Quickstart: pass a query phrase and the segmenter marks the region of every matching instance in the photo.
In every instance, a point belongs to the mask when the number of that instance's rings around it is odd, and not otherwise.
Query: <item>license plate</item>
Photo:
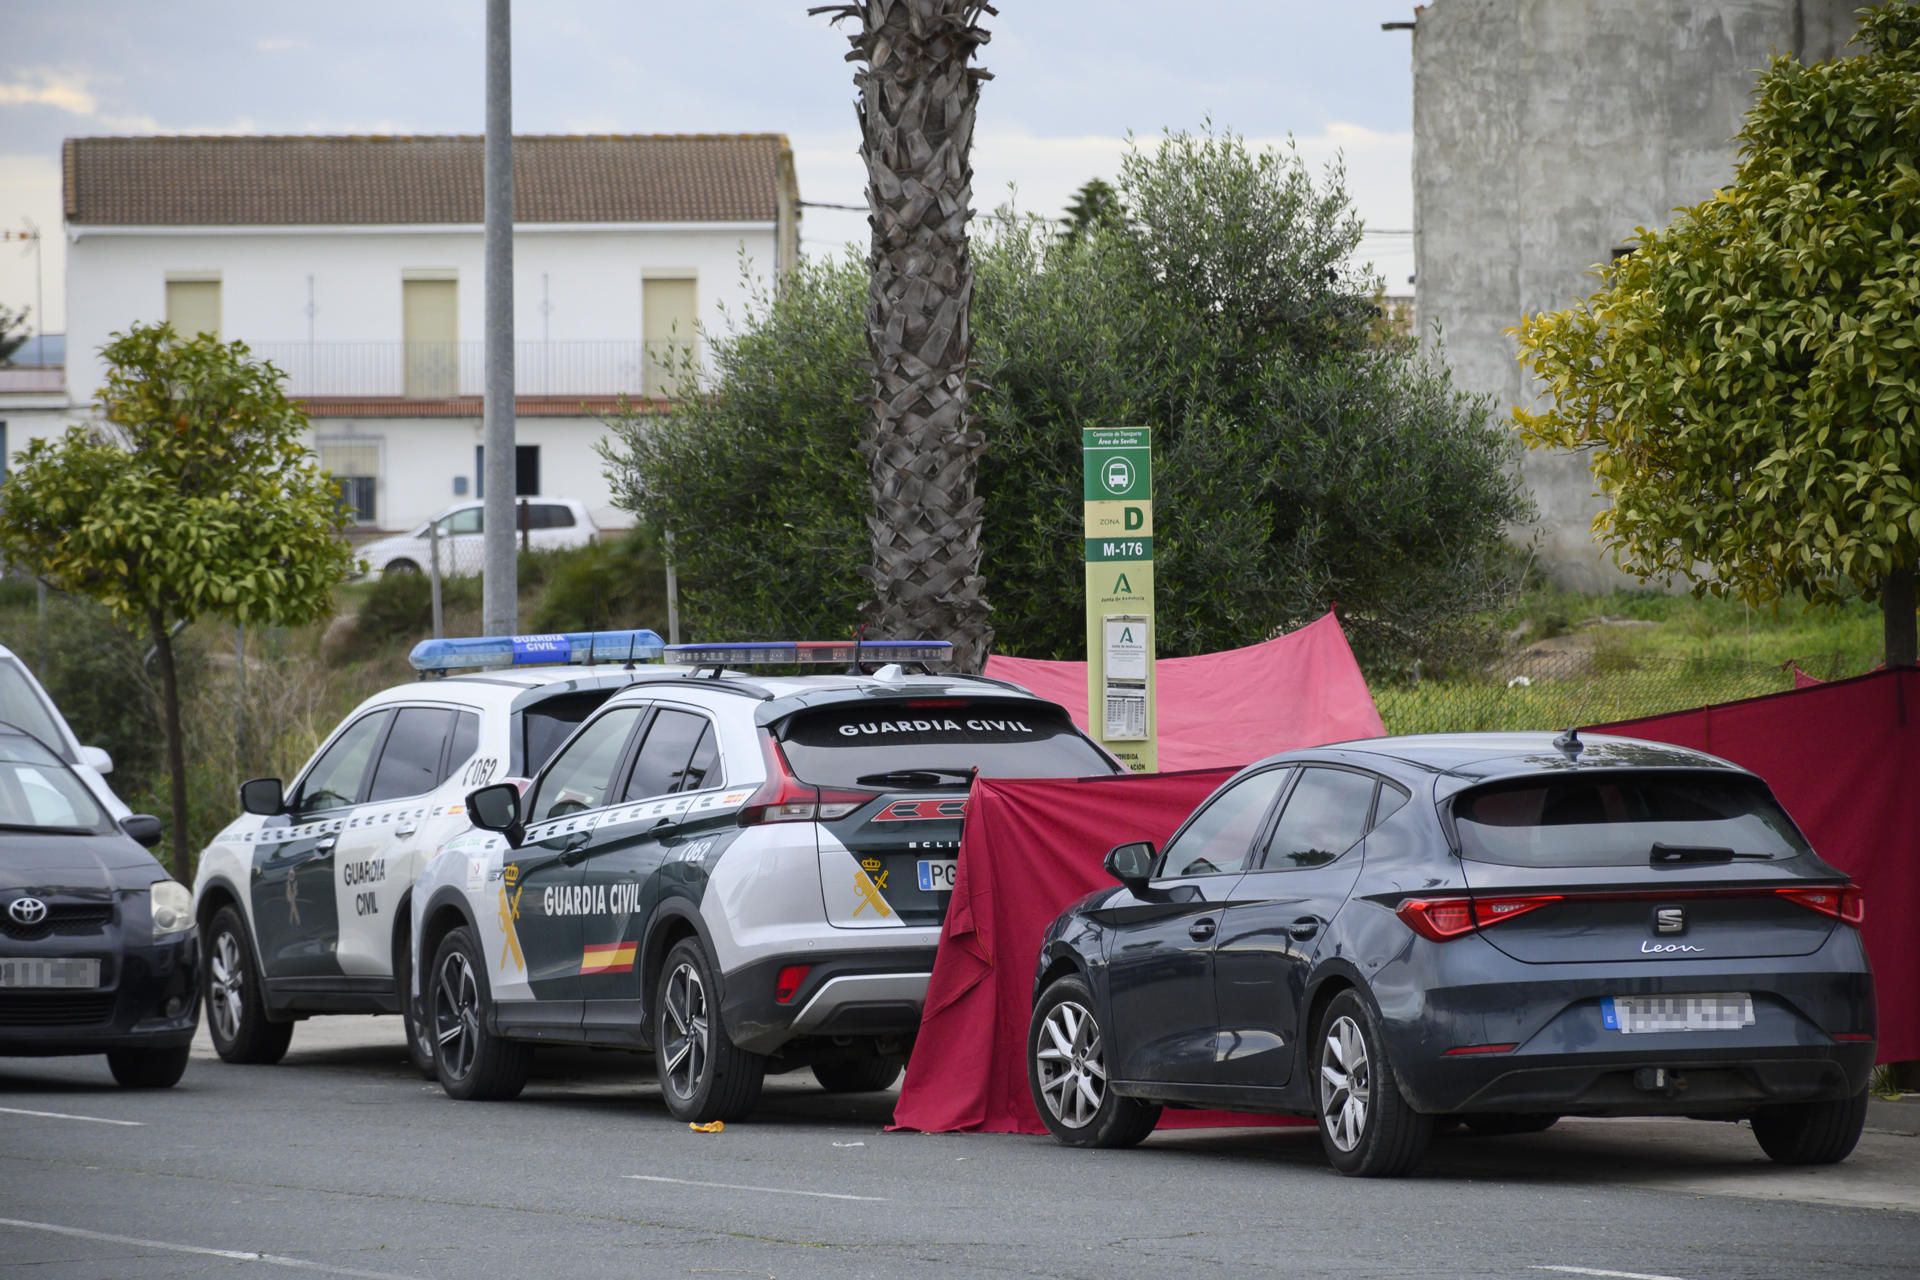
[[[58,959],[10,958],[0,960],[0,988],[11,989],[38,988],[94,988],[99,986],[100,964],[99,959]]]
[[[958,860],[950,859],[936,860],[921,860],[917,862],[918,886],[923,892],[951,892],[954,888]]]
[[[1694,1031],[1735,1030],[1755,1023],[1751,996],[1746,993],[1722,993],[1667,997],[1610,997],[1601,1001],[1604,1027],[1628,1034]]]

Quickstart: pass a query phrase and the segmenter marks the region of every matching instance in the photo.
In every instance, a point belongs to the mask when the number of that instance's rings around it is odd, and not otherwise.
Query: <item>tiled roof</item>
[[[151,136],[67,139],[63,148],[64,215],[70,224],[184,226],[471,224],[482,223],[483,139],[478,136]],[[521,222],[774,222],[783,186],[797,204],[790,148],[784,134],[648,135],[520,136],[515,138],[515,218]]]

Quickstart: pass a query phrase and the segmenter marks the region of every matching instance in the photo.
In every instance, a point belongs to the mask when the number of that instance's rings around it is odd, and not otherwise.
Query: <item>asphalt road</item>
[[[180,1087],[164,1093],[128,1093],[113,1086],[102,1059],[0,1059],[0,1275],[55,1279],[288,1274],[382,1277],[945,1276],[1181,1277],[1214,1275],[1516,1277],[1914,1277],[1920,1266],[1920,1106],[1879,1106],[1858,1152],[1843,1166],[1806,1172],[1769,1165],[1744,1127],[1690,1122],[1565,1121],[1547,1134],[1499,1139],[1443,1136],[1418,1176],[1396,1181],[1350,1181],[1328,1171],[1312,1129],[1160,1133],[1133,1152],[1082,1152],[1026,1136],[886,1134],[892,1096],[829,1099],[805,1076],[773,1079],[758,1119],[701,1135],[665,1115],[645,1058],[555,1051],[515,1104],[456,1104],[406,1069],[395,1019],[332,1018],[303,1023],[279,1067],[227,1067],[203,1044]]]

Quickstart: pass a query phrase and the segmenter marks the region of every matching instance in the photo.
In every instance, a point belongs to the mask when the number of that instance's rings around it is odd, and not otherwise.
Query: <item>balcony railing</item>
[[[287,376],[287,393],[294,396],[397,397],[429,399],[483,395],[486,384],[483,342],[362,341],[358,342],[249,342],[254,355],[270,361]],[[613,395],[651,396],[670,394],[679,371],[681,347],[670,344],[635,341],[518,342],[515,351],[515,391],[518,396]]]
[[[60,366],[0,365],[0,392],[35,393],[56,393],[64,390],[64,369]]]

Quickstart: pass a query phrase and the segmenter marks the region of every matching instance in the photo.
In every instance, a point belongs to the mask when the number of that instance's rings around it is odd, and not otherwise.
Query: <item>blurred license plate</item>
[[[99,985],[100,962],[96,959],[38,959],[10,958],[0,960],[0,988],[93,988]]]
[[[954,888],[958,860],[950,859],[936,860],[920,860],[917,864],[919,889],[926,892],[951,892]]]
[[[1626,1033],[1652,1033],[1712,1030],[1733,1030],[1752,1025],[1755,1021],[1751,996],[1746,993],[1721,993],[1668,997],[1614,997],[1602,999],[1601,1004],[1605,1028]]]

